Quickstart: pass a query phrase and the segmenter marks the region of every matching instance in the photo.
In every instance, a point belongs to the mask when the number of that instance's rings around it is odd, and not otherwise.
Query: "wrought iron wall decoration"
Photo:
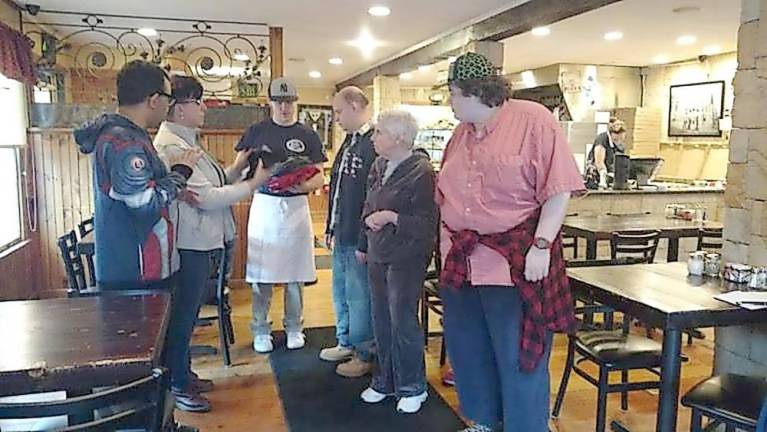
[[[52,71],[57,65],[70,68],[77,73],[85,73],[97,76],[120,68],[123,64],[136,59],[142,59],[163,66],[166,70],[194,76],[203,82],[207,96],[232,96],[238,84],[263,89],[262,77],[268,74],[268,27],[265,23],[107,14],[47,10],[27,4],[25,24],[31,24],[33,28],[27,34],[39,50],[38,73],[42,86],[47,85]],[[58,32],[72,31],[58,38],[43,28]],[[157,28],[146,29],[146,23],[157,24]],[[49,16],[54,18],[50,21],[42,19]]]

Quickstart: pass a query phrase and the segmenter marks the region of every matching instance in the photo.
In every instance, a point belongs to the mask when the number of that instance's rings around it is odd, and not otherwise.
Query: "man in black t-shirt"
[[[286,284],[284,321],[288,349],[301,349],[305,343],[305,337],[302,331],[303,289],[304,283],[316,280],[313,251],[314,241],[307,195],[324,185],[323,164],[327,159],[319,136],[311,129],[297,122],[297,92],[293,83],[284,78],[277,78],[270,84],[269,91],[271,118],[249,127],[237,146],[238,150],[253,148],[267,168],[295,157],[306,158],[320,169],[320,173],[303,183],[293,187],[287,192],[273,193],[266,189],[262,189],[255,193],[251,205],[248,226],[248,256],[246,270],[246,280],[253,286],[253,320],[251,326],[254,336],[253,346],[256,352],[265,353],[273,350],[271,324],[268,320],[273,284]]]

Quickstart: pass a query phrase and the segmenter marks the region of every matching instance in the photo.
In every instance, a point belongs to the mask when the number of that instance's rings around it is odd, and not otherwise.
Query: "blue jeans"
[[[373,334],[371,312],[371,299],[368,278],[367,266],[358,262],[355,255],[356,246],[348,246],[336,245],[332,252],[332,280],[333,300],[336,319],[336,334],[338,345],[345,347],[353,347],[360,358],[364,361],[372,361]]]
[[[175,389],[184,390],[189,383],[190,369],[190,342],[201,304],[211,273],[211,258],[221,252],[217,251],[179,250],[181,264],[178,279],[178,285],[175,289],[168,334],[173,343],[168,347],[167,360],[171,373],[171,386]]]
[[[549,371],[548,366],[552,341],[551,333],[547,338],[545,353],[536,369],[531,374],[520,371],[519,358],[520,336],[523,305],[517,289],[513,287],[491,286],[465,286],[458,289],[442,288],[440,293],[444,306],[444,325],[446,345],[456,379],[456,385],[463,414],[472,421],[507,432],[548,432],[549,406]]]

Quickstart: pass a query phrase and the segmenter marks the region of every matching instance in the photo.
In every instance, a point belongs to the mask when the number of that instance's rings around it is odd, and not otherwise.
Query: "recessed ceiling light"
[[[333,57],[335,58],[331,58],[327,61],[331,64],[335,65],[339,65],[343,64],[343,60],[342,59],[338,57]]]
[[[531,33],[535,36],[539,36],[540,37],[550,35],[551,31],[549,27],[541,26],[540,27],[536,27],[532,29]]]
[[[449,56],[447,60],[448,60],[448,63],[453,63],[458,58],[455,56]]]
[[[158,35],[158,31],[152,28],[141,28],[137,30],[137,33],[146,37],[154,37]]]
[[[426,72],[430,70],[431,69],[431,65],[419,65],[418,67],[418,71],[421,72]]]
[[[722,50],[721,46],[717,45],[711,45],[704,47],[702,52],[706,55],[714,55],[718,54],[722,52]]]
[[[380,5],[379,5],[371,7],[368,11],[368,13],[373,16],[380,17],[384,17],[390,15],[391,11],[388,7]]]
[[[413,78],[413,74],[409,72],[404,72],[399,75],[399,78],[403,80],[409,80]]]
[[[694,44],[697,40],[696,36],[690,35],[684,35],[679,37],[678,37],[676,41],[678,45],[689,45]]]
[[[619,31],[612,31],[604,34],[604,39],[608,41],[614,41],[621,40],[623,37],[623,33]]]
[[[312,78],[317,79],[321,78],[322,74],[318,71],[314,70],[309,72],[309,76]]]
[[[349,45],[357,47],[362,53],[366,57],[370,57],[375,49],[382,45],[382,44],[373,37],[367,29],[363,29],[360,34],[355,40],[348,42]]]
[[[653,63],[658,64],[665,64],[670,62],[668,61],[670,61],[668,56],[664,54],[660,54],[662,55],[658,55],[653,59]]]
[[[249,61],[250,59],[248,55],[240,52],[241,53],[237,53],[234,55],[234,59],[240,61]]]

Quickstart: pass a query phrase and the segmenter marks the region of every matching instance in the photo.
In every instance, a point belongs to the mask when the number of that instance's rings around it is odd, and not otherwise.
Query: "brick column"
[[[389,76],[379,75],[374,78],[373,87],[373,115],[375,119],[381,112],[396,108],[401,104],[401,90],[399,76]]]
[[[738,39],[738,70],[734,81],[735,99],[733,110],[733,129],[730,140],[730,150],[725,199],[725,221],[723,258],[725,262],[736,262],[759,266],[767,266],[767,117],[763,106],[767,98],[767,0],[742,0],[742,16]],[[767,326],[717,328],[716,335],[715,368],[718,373],[726,372],[767,375]]]

